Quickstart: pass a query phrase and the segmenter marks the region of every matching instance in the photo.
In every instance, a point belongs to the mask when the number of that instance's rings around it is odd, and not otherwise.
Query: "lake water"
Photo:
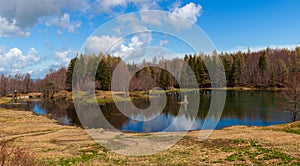
[[[213,116],[206,118],[211,99],[211,95],[209,91],[206,93],[200,93],[200,98],[201,100],[198,113],[194,114],[189,109],[189,103],[185,106],[178,104],[182,99],[183,94],[174,93],[167,95],[167,104],[164,110],[160,112],[151,111],[147,113],[130,115],[129,117],[138,117],[136,116],[152,119],[148,121],[141,121],[133,120],[122,114],[117,108],[115,104],[111,104],[101,105],[100,108],[107,121],[116,128],[122,131],[145,132],[153,132],[164,131],[167,127],[169,131],[181,131],[186,129],[186,124],[189,124],[195,120],[191,129],[192,130],[197,130],[201,129],[205,120],[210,121],[216,121],[216,117]],[[282,111],[278,99],[279,95],[275,92],[265,91],[227,91],[225,108],[217,125],[216,129],[220,129],[225,127],[238,125],[257,126],[266,126],[290,122],[291,118],[287,112]],[[14,104],[2,105],[2,107],[11,108],[16,108],[33,111],[37,114],[49,114],[50,117],[57,120],[59,124],[70,125],[81,125],[79,121],[73,104],[65,101],[33,101],[19,104]],[[86,112],[81,112],[81,117],[84,117],[84,127],[95,128],[107,128],[100,120],[98,113],[89,114],[88,108]],[[146,109],[149,105],[149,100],[140,100],[134,101],[134,105],[139,108]],[[181,107],[185,107],[185,111],[179,115],[178,112]],[[187,93],[189,102],[193,96],[193,93]],[[176,124],[169,128],[168,127],[176,120]],[[122,103],[126,106],[126,102]]]

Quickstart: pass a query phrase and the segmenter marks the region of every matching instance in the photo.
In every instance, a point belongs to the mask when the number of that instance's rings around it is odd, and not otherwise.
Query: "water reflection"
[[[32,111],[37,114],[43,115],[48,114],[50,118],[57,120],[59,124],[68,125],[76,125],[76,126],[80,125],[80,123],[77,117],[74,106],[73,104],[64,100],[59,100],[55,101],[51,100],[43,100],[41,101],[37,100],[35,101],[18,101],[15,103],[11,103],[3,105],[0,105],[0,107],[10,109],[17,109],[27,111]]]
[[[2,105],[2,107],[9,108],[16,108],[26,110],[30,110],[38,114],[50,114],[50,117],[57,120],[59,124],[70,125],[79,125],[80,123],[77,117],[77,114],[84,118],[84,124],[80,124],[85,128],[104,128],[111,129],[115,128],[123,131],[146,132],[169,131],[181,131],[189,129],[190,126],[192,126],[191,130],[196,130],[201,129],[205,121],[212,124],[218,120],[214,114],[207,115],[211,100],[211,93],[200,93],[200,101],[199,110],[191,110],[191,108],[196,108],[192,105],[197,102],[193,101],[194,91],[189,93],[177,93],[167,94],[167,103],[162,112],[158,109],[139,113],[128,110],[129,118],[119,111],[115,104],[100,105],[101,113],[99,110],[98,106],[81,106],[83,111],[76,113],[74,106],[72,103],[64,101],[43,101],[21,102],[18,104],[14,104]],[[228,91],[225,107],[222,115],[216,129],[220,129],[229,126],[237,125],[260,126],[265,126],[289,122],[290,118],[288,113],[279,110],[277,103],[276,105],[277,97],[276,92],[262,91],[252,91],[246,92],[232,91]],[[134,105],[139,108],[143,108],[150,101],[144,100],[134,100]],[[180,101],[183,101],[184,95],[188,96],[189,104],[179,104]],[[145,121],[141,121],[133,120],[132,117],[136,119],[148,119]],[[125,107],[128,103],[124,102],[120,104]],[[105,125],[105,121],[109,122],[111,126]],[[178,112],[181,108],[185,111]],[[101,118],[101,114],[103,114],[105,118]]]

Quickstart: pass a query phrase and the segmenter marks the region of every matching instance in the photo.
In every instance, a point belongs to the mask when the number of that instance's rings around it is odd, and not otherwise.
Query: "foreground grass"
[[[237,126],[214,131],[208,139],[201,141],[198,139],[199,131],[190,132],[174,146],[167,150],[153,155],[137,157],[130,157],[117,154],[101,146],[94,141],[80,128],[69,126],[60,126],[54,121],[49,119],[45,116],[38,116],[28,112],[12,110],[0,110],[0,134],[12,144],[25,149],[36,157],[37,164],[48,165],[300,165],[300,135],[298,135],[300,122],[284,125],[268,127],[249,127]],[[142,138],[149,134],[137,134]],[[114,140],[118,140],[119,136],[115,136]],[[155,139],[148,141],[156,141]]]
[[[3,166],[33,166],[37,165],[35,160],[34,156],[33,156],[25,150],[25,149],[9,145],[9,142],[5,140],[0,140],[0,164]]]
[[[260,165],[300,165],[300,157],[294,157],[281,151],[280,149],[268,147],[269,146],[263,144],[256,140],[234,139],[223,139],[207,140],[203,142],[197,141],[193,137],[185,136],[178,144],[166,151],[154,155],[138,157],[127,157],[110,152],[102,147],[97,145],[92,149],[86,151],[82,151],[79,156],[68,158],[61,158],[57,160],[47,161],[46,164],[55,165],[75,165],[73,164],[98,165],[106,164],[113,165],[149,165],[153,164],[162,165],[231,165],[253,165],[251,164]]]
[[[284,132],[296,134],[300,135],[300,121],[299,121],[292,123],[288,124],[280,125],[269,127],[263,128],[266,130],[280,131],[284,131]]]

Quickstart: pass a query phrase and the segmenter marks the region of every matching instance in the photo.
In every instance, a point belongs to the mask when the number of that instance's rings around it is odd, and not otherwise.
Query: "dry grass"
[[[299,122],[287,125],[282,125],[270,127],[251,127],[237,126],[214,131],[210,137],[203,141],[199,141],[199,131],[190,132],[181,140],[169,149],[150,156],[131,157],[120,155],[110,151],[96,143],[80,128],[68,126],[62,126],[44,116],[40,116],[34,115],[30,112],[11,110],[0,110],[0,135],[5,135],[5,139],[11,142],[14,146],[22,148],[31,153],[36,157],[37,161],[46,165],[235,165],[300,165],[300,135],[290,131],[292,130],[299,131]],[[118,141],[120,136],[112,133],[111,137]],[[133,134],[142,137],[147,136],[147,134]],[[151,141],[155,142],[155,139],[149,139],[148,143],[151,147]],[[136,140],[128,140],[128,142],[133,142]],[[167,133],[161,135],[167,137]]]
[[[13,146],[9,146],[7,140],[1,140],[0,143],[0,165],[3,166],[33,166],[38,165],[35,160],[35,158],[32,154],[28,152],[23,148]]]

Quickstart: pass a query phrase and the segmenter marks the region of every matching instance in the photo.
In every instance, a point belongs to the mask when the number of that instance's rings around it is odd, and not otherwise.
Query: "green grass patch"
[[[77,157],[65,158],[61,158],[57,161],[51,161],[47,162],[47,165],[52,165],[69,166],[74,165],[86,162],[96,158],[98,155],[99,154],[95,151],[91,151],[87,152],[81,152],[81,154]]]
[[[230,161],[245,161],[244,157],[243,159],[244,155],[241,153],[235,153],[225,158],[225,160]]]
[[[2,97],[1,99],[0,97],[0,104],[6,104],[11,102],[13,100],[11,99]]]
[[[41,151],[46,152],[56,151],[58,149],[56,148],[49,148]]]
[[[287,128],[282,130],[282,131],[289,133],[297,134],[300,135],[300,128],[298,129],[291,128]]]
[[[246,140],[240,139],[234,139],[231,141],[235,144],[242,144],[246,143]]]
[[[278,125],[270,127],[266,127],[263,129],[268,130],[277,131],[281,131],[289,133],[296,134],[300,135],[300,121],[298,121],[293,123],[287,124]]]
[[[224,159],[227,161],[234,162],[238,162],[245,161],[250,159],[251,162],[259,165],[264,163],[266,161],[270,161],[272,164],[274,161],[274,164],[279,165],[293,164],[295,161],[292,157],[284,153],[279,151],[278,149],[268,148],[265,147],[255,140],[246,140],[236,139],[231,141],[236,145],[237,144],[240,146],[229,145],[221,148],[221,151],[225,152],[229,152],[233,153],[231,154]]]

